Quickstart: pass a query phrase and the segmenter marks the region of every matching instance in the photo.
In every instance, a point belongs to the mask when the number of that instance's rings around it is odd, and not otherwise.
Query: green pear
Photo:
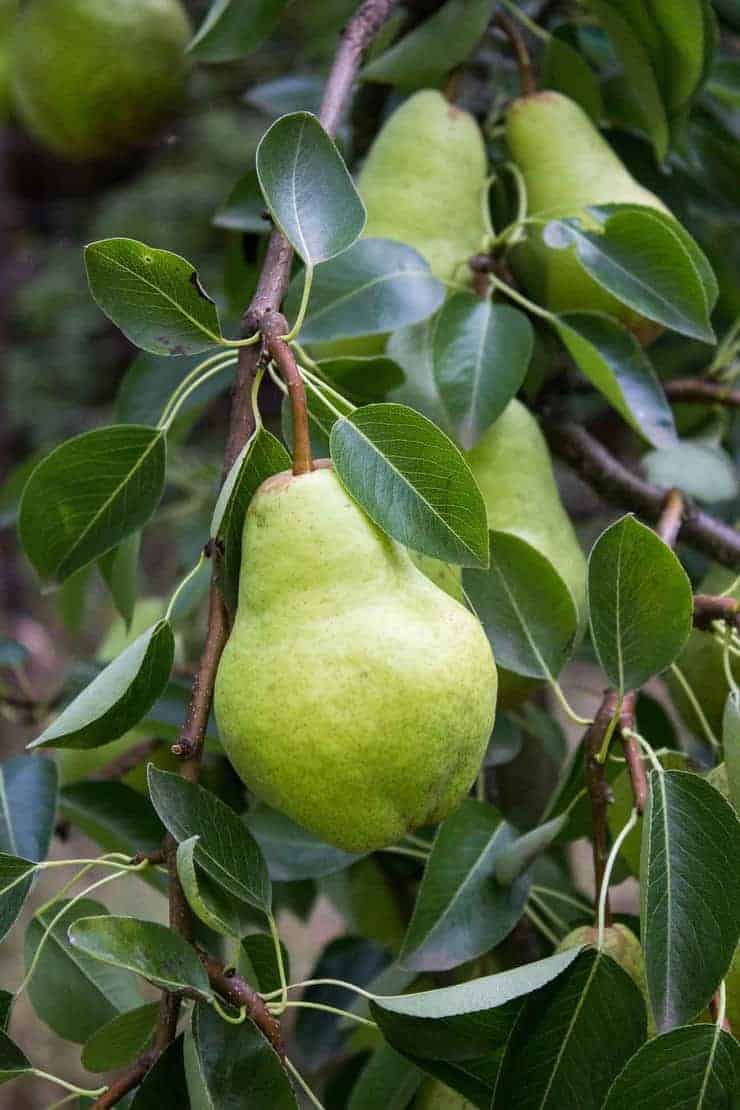
[[[466,1100],[464,1096],[450,1088],[439,1080],[430,1078],[423,1082],[413,1103],[413,1110],[474,1110],[474,1104]]]
[[[662,201],[635,180],[580,106],[560,93],[547,90],[517,99],[510,106],[506,120],[506,139],[512,158],[522,172],[527,191],[528,215],[545,218],[585,217],[585,208],[596,205],[629,204],[645,206],[670,216]],[[531,295],[552,311],[599,311],[614,315],[631,328],[642,342],[650,342],[662,329],[621,304],[586,273],[576,258],[574,249],[560,250],[547,249],[542,240],[542,227],[530,226],[526,232],[526,239],[512,249],[510,256],[517,276]]]
[[[729,688],[723,665],[723,648],[709,631],[693,629],[676,663],[699,702],[708,723],[716,736],[721,735],[724,710]],[[705,738],[702,726],[693,707],[682,685],[672,672],[667,671],[665,677],[672,700],[685,724],[698,738]],[[735,581],[735,576],[731,571],[718,567],[713,567],[699,585],[697,592],[703,594],[720,594]],[[740,659],[733,657],[731,665],[735,679],[740,682]],[[732,590],[731,596],[740,602],[740,584]]]
[[[253,793],[325,840],[351,852],[365,852],[391,844],[416,827],[443,820],[467,792],[479,768],[493,724],[497,682],[495,665],[485,634],[475,618],[418,572],[406,551],[375,526],[343,488],[331,467],[325,465],[299,477],[287,472],[269,478],[257,491],[246,514],[238,610],[218,671],[214,709],[223,747],[235,768]]]
[[[512,400],[501,415],[465,456],[483,494],[490,529],[514,534],[536,549],[550,561],[570,591],[579,614],[579,625],[584,628],[586,617],[586,561],[572,525],[559,496],[548,448],[535,417],[520,401]],[[538,684],[537,680],[517,675],[499,666],[499,708],[513,708],[522,703]],[[414,556],[417,565],[439,586],[458,600],[463,600],[460,570],[422,556]]]
[[[18,21],[13,44],[13,92],[15,105],[22,122],[38,140],[63,157],[79,159],[113,156],[125,146],[147,140],[166,120],[182,98],[186,72],[185,48],[191,33],[188,17],[178,0],[28,0]]]
[[[434,274],[442,280],[452,279],[469,258],[481,250],[487,233],[483,207],[486,200],[487,163],[483,138],[475,119],[467,112],[451,104],[436,90],[422,90],[409,97],[385,122],[369,151],[358,181],[358,188],[369,214],[364,235],[399,240],[412,246],[426,258]]]

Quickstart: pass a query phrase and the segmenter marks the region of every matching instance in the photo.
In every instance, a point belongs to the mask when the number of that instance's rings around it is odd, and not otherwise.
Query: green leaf
[[[319,878],[345,869],[363,856],[351,854],[324,842],[280,812],[261,803],[246,815],[245,823],[257,842],[267,862],[272,881],[294,881]]]
[[[137,598],[137,579],[141,536],[141,532],[134,532],[98,560],[98,566],[105,581],[117,610],[128,629],[132,620]]]
[[[508,1043],[496,1092],[495,1107],[507,1110],[587,1110],[600,1110],[612,1079],[646,1039],[646,1014],[642,995],[630,976],[610,957],[588,948],[552,983],[523,1007]]]
[[[529,881],[521,878],[509,886],[503,886],[495,878],[496,857],[517,838],[516,831],[502,819],[501,814],[493,807],[468,797],[439,827],[426,866],[412,916],[399,957],[402,966],[415,970],[446,970],[471,960],[492,949],[506,937],[523,914],[529,890]]]
[[[81,1059],[83,1067],[90,1072],[104,1072],[123,1067],[138,1057],[149,1045],[156,1027],[159,1010],[159,1004],[155,1002],[146,1004],[116,1016],[94,1033],[84,1046]]]
[[[470,293],[455,293],[445,303],[435,319],[432,351],[434,374],[440,395],[459,444],[468,451],[501,413],[523,384],[532,353],[534,334],[528,318],[519,310],[482,299]]]
[[[177,871],[186,898],[191,908],[198,918],[212,930],[222,935],[240,939],[245,935],[252,924],[252,916],[245,909],[244,903],[233,898],[214,882],[196,868],[194,857],[199,838],[195,836],[179,844],[177,851]]]
[[[406,1110],[422,1081],[423,1074],[416,1066],[387,1045],[381,1045],[373,1053],[365,1065],[352,1091],[347,1110],[376,1110],[380,1106],[386,1110]]]
[[[608,827],[611,835],[614,839],[625,826],[634,806],[634,793],[629,771],[625,768],[618,773],[610,782],[612,799],[608,811]],[[639,815],[636,825],[623,841],[620,848],[620,858],[631,874],[639,878],[643,817]],[[662,767],[668,770],[685,770],[687,766],[687,757],[684,753],[676,751],[666,751],[657,757]],[[642,760],[647,772],[650,768],[645,756]]]
[[[77,919],[68,929],[69,940],[74,950],[93,960],[141,975],[155,985],[168,990],[191,989],[207,1000],[212,996],[207,975],[193,947],[178,933],[164,925],[131,917],[106,915],[102,917],[88,917]]]
[[[121,382],[116,400],[115,416],[118,423],[129,424],[147,424],[160,417],[172,393],[181,383],[186,375],[202,361],[201,356],[177,357],[156,356],[142,351],[130,365]],[[209,378],[184,400],[173,427],[167,435],[172,440],[173,430],[182,425],[189,424],[206,403],[225,391],[229,385],[229,375],[217,374]]]
[[[0,1086],[22,1075],[31,1073],[32,1067],[29,1060],[21,1050],[4,1031],[0,1031]]]
[[[643,946],[649,999],[659,1033],[691,1021],[706,1006],[727,971],[740,935],[740,873],[735,863],[740,856],[740,825],[732,808],[710,784],[695,774],[670,770],[660,775],[651,772],[648,806],[643,821],[640,881]]]
[[[652,530],[628,514],[604,531],[592,549],[588,564],[588,593],[592,640],[600,664],[609,681],[621,692],[638,689],[650,678],[664,670],[677,658],[691,631],[693,610],[693,595],[690,581],[674,553]]]
[[[272,1110],[294,1110],[298,1105],[287,1073],[278,1055],[254,1024],[248,1021],[238,1026],[226,1024],[209,1005],[201,1004],[195,1008],[192,1025],[192,1043],[186,1046],[186,1069],[191,1097],[196,1090],[202,1097],[194,1099],[194,1106],[216,1110],[237,1110],[248,1102],[255,1107],[268,1107]]]
[[[281,442],[260,424],[235,461],[224,482],[215,506],[210,529],[211,537],[220,541],[221,556],[217,563],[218,582],[225,601],[232,613],[236,611],[241,564],[242,535],[246,513],[254,493],[265,479],[282,470],[290,469],[291,459]]]
[[[726,766],[730,799],[736,811],[740,814],[740,694],[736,691],[731,691],[728,696],[723,714],[722,737],[724,760]]]
[[[83,899],[73,904],[69,901],[57,902],[32,919],[28,926],[25,939],[25,963],[28,968],[47,927],[60,911],[65,911],[47,940],[27,990],[37,1016],[62,1039],[84,1044],[96,1031],[119,1013],[130,1010],[141,1004],[134,977],[119,968],[112,969],[76,950],[69,943],[67,931],[79,919],[97,915],[96,920],[103,920],[108,911],[102,904],[90,899]]]
[[[264,234],[269,228],[269,222],[264,213],[265,204],[260,188],[256,169],[250,169],[238,179],[226,200],[216,213],[213,220],[214,225],[227,230],[240,232],[244,234]]]
[[[687,249],[683,236],[674,230],[671,222],[661,218],[648,208],[614,206],[600,211],[607,217],[599,231],[589,231],[578,218],[556,219],[547,224],[543,237],[547,246],[554,249],[575,248],[579,262],[590,276],[621,302],[647,318],[690,337],[709,343],[716,341],[709,318],[709,307],[701,273],[697,268],[695,255]]]
[[[199,353],[219,344],[222,337],[216,305],[200,284],[197,272],[190,262],[175,253],[153,248],[133,239],[113,238],[91,243],[84,251],[88,280],[93,298],[101,309],[135,346],[158,355],[186,355]]]
[[[649,481],[666,489],[676,487],[697,500],[709,503],[733,500],[740,491],[736,469],[732,458],[721,446],[682,439],[677,445],[650,452],[643,456],[641,461]]]
[[[31,756],[18,756],[0,763],[0,879],[0,941],[6,936],[17,919],[32,885],[34,864],[46,859],[53,830],[57,796],[57,773],[55,765],[47,760]],[[27,877],[16,882],[26,872]]]
[[[666,1093],[670,1091],[671,1105],[686,1110],[723,1110],[735,1104],[740,1083],[740,1047],[735,1039],[714,1025],[700,1024],[674,1030],[650,1040],[629,1061],[611,1086],[603,1110],[635,1110],[640,1107],[665,1105]]]
[[[390,399],[405,404],[426,416],[451,436],[448,414],[442,403],[434,376],[433,367],[432,346],[435,318],[413,326],[403,328],[392,333],[387,342],[386,352],[401,366],[406,380],[394,393]]]
[[[603,113],[602,97],[598,78],[582,55],[566,38],[571,29],[568,25],[559,25],[547,39],[542,64],[542,87],[559,91],[578,103],[598,126]]]
[[[23,492],[19,517],[20,537],[27,555],[42,579],[62,582],[76,571],[97,559],[147,523],[157,507],[164,487],[166,452],[165,436],[155,428],[136,425],[117,425],[84,433],[60,445],[35,468]]]
[[[153,851],[161,844],[165,831],[148,799],[120,781],[91,781],[87,780],[64,786],[60,794],[60,815],[77,827],[106,851],[131,855]],[[149,878],[149,870],[141,872],[141,879]]]
[[[398,541],[413,549],[442,560],[467,566],[488,566],[488,533],[486,511],[481,493],[465,460],[450,439],[429,420],[405,406],[394,404],[376,404],[360,409],[350,417],[337,421],[332,430],[330,443],[332,459],[341,482],[377,525]]]
[[[314,275],[309,308],[301,332],[301,340],[306,343],[383,333],[411,325],[431,316],[443,302],[445,293],[444,285],[432,275],[427,262],[410,246],[391,240],[369,238],[359,240],[339,257],[318,268]],[[291,317],[295,316],[300,298],[303,279],[301,274],[291,285],[285,311]]]
[[[274,943],[272,936],[261,933],[253,933],[243,939],[240,946],[238,963],[239,971],[252,986],[263,994],[268,994],[282,987]],[[288,953],[282,941],[280,942],[286,981],[290,983],[290,966]]]
[[[188,46],[188,50],[199,62],[221,62],[240,61],[258,47],[275,28],[286,4],[286,0],[212,0],[211,6],[203,22]]]
[[[484,34],[492,16],[496,0],[448,0],[440,8],[378,57],[367,64],[360,74],[364,80],[378,82],[409,90],[442,86],[448,74],[468,57]]]
[[[371,1015],[378,1023],[385,1039],[392,1047],[423,1069],[459,1091],[482,1110],[489,1110],[495,1088],[502,1052],[528,996],[536,999],[540,990],[566,972],[579,955],[580,949],[575,948],[509,971],[465,982],[454,986],[395,996],[376,997],[370,1004]]]
[[[163,1110],[170,1107],[185,1108],[189,1106],[189,1093],[186,1081],[184,1058],[184,1034],[182,1034],[165,1048],[145,1077],[135,1094],[129,1110]]]
[[[366,223],[365,207],[337,148],[315,115],[307,112],[298,112],[280,117],[263,136],[256,153],[256,170],[263,196],[275,222],[306,265],[311,266],[327,261],[344,252],[358,239]]]
[[[568,814],[562,814],[537,826],[528,832],[515,838],[510,845],[502,850],[495,859],[494,874],[500,884],[511,884],[555,841],[567,823]]]
[[[579,312],[558,315],[553,322],[560,338],[581,371],[635,431],[655,447],[672,446],[677,441],[673,413],[659,380],[646,354],[630,331],[612,318],[601,313]]]
[[[195,836],[199,837],[194,856],[195,862],[221,887],[236,898],[266,913],[271,911],[271,885],[265,861],[256,842],[234,811],[211,792],[172,773],[160,770],[150,764],[148,771],[149,790],[153,805],[168,830],[179,843]]]
[[[23,906],[26,896],[30,889],[32,878],[37,866],[35,862],[0,852],[0,941],[2,941],[14,924]]]
[[[491,560],[489,569],[482,571],[466,569],[463,573],[463,585],[491,643],[497,662],[516,674],[554,680],[571,654],[578,628],[578,614],[570,590],[548,559],[525,541],[513,534],[493,531],[490,535]]]
[[[169,621],[162,619],[140,636],[97,676],[29,747],[88,749],[99,747],[121,737],[141,720],[166,687],[174,659],[174,638]]]
[[[317,363],[323,374],[353,400],[360,404],[382,400],[388,392],[401,386],[404,380],[404,374],[397,362],[386,355],[339,355],[320,358]]]

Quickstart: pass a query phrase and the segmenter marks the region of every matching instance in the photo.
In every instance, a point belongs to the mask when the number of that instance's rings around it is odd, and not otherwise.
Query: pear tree
[[[58,1105],[233,1109],[478,1110],[721,1110],[740,1100],[740,545],[737,472],[740,340],[736,189],[739,13],[727,0],[642,5],[596,0],[571,5],[497,0],[362,0],[339,33],[317,98],[314,73],[287,75],[296,8],[282,0],[214,0],[193,31],[180,0],[28,0],[1,24],[13,112],[35,141],[70,161],[106,159],[161,132],[223,66],[223,94],[237,97],[231,68],[275,44],[286,73],[254,91],[271,112],[229,197],[212,196],[215,221],[240,258],[239,324],[225,283],[207,290],[193,260],[119,228],[81,247],[91,297],[103,321],[140,352],[121,382],[118,419],[59,443],[28,467],[17,512],[17,534],[40,591],[57,590],[97,567],[119,626],[51,700],[34,697],[27,647],[0,641],[0,702],[18,724],[18,749],[0,764],[0,939],[25,928],[23,967],[6,962],[0,998],[0,1085],[45,1081]],[[215,412],[204,449],[219,451],[205,512],[192,516],[196,555],[162,600],[136,596],[142,553],[167,524],[180,459],[213,396],[230,386],[228,417]],[[38,1021],[81,1052],[72,1078],[26,1049],[17,1002],[25,994]],[[305,955],[329,906],[342,925],[306,971]],[[54,836],[72,827],[96,846],[72,859]]]

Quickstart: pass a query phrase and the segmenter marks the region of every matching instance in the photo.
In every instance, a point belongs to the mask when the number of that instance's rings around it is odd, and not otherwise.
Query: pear
[[[646,1004],[648,1025],[647,1032],[649,1038],[655,1036],[656,1030],[649,1003],[643,953],[640,942],[633,932],[626,926],[618,922],[604,928],[603,952],[613,959],[628,973],[642,994]],[[573,930],[558,945],[556,952],[562,952],[581,945],[596,947],[598,942],[598,931],[595,927],[582,926]]]
[[[550,561],[570,591],[579,615],[579,625],[583,629],[586,618],[586,561],[572,525],[559,496],[548,448],[536,419],[522,403],[515,399],[465,456],[483,494],[490,529],[514,534],[529,544]],[[537,680],[518,675],[499,667],[499,708],[513,708],[522,703],[537,685]],[[460,570],[422,556],[414,556],[418,566],[438,585],[458,600],[463,600]]]
[[[670,212],[658,197],[636,181],[579,105],[560,93],[547,90],[517,99],[510,105],[506,121],[506,137],[511,156],[522,172],[527,189],[528,215],[545,218],[587,217],[585,208],[596,205],[625,204],[645,206],[670,216]],[[529,293],[550,310],[557,312],[586,310],[604,312],[615,316],[631,328],[642,342],[649,342],[663,330],[620,303],[585,272],[576,258],[574,249],[562,250],[547,249],[542,240],[542,228],[529,226],[524,241],[512,249],[510,256],[516,274]]]
[[[479,768],[493,723],[497,681],[492,653],[478,620],[419,573],[406,551],[374,525],[344,489],[328,464],[305,475],[282,473],[269,478],[257,491],[246,514],[238,611],[219,666],[215,694],[215,712],[222,743],[235,769],[253,793],[326,841],[350,852],[367,852],[395,842],[411,829],[443,820],[467,792]]]
[[[413,1103],[413,1110],[474,1110],[474,1104],[469,1102],[465,1097],[437,1079],[427,1079],[422,1084]]]
[[[434,274],[442,280],[452,279],[469,258],[481,250],[487,233],[483,212],[486,195],[487,163],[483,138],[475,119],[467,112],[451,104],[436,90],[422,90],[409,97],[385,122],[369,151],[358,181],[358,188],[367,209],[365,236],[399,240],[415,248],[426,258]]]
[[[148,139],[166,120],[183,95],[186,71],[185,50],[191,31],[188,17],[178,0],[28,0],[18,21],[13,46],[13,94],[16,109],[23,123],[38,140],[57,153],[72,160],[116,155],[122,147]]]

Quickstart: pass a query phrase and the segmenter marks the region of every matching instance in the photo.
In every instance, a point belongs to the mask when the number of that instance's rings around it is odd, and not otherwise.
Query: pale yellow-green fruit
[[[435,275],[443,280],[466,276],[464,264],[482,248],[487,229],[483,214],[486,188],[487,164],[483,137],[475,120],[469,113],[452,105],[437,90],[422,90],[409,97],[384,123],[369,152],[358,181],[358,187],[369,214],[364,236],[399,240],[412,246],[425,257]]]
[[[698,701],[709,725],[717,738],[721,736],[722,720],[729,687],[723,665],[723,648],[709,631],[693,629],[676,662]],[[700,739],[706,739],[702,725],[682,685],[672,672],[667,671],[665,677],[672,699],[686,726]],[[719,594],[729,587],[737,577],[729,570],[716,567],[711,569],[699,585],[697,592],[705,594]],[[740,682],[740,659],[732,658],[731,667],[736,680]],[[732,591],[732,596],[740,602],[740,585]]]
[[[490,529],[516,535],[548,559],[568,587],[577,609],[581,628],[586,624],[586,560],[572,525],[560,498],[547,445],[535,418],[527,408],[517,400],[512,400],[498,419],[465,456],[483,494]],[[499,666],[499,708],[513,708],[522,703],[537,685],[537,680],[514,674]],[[415,556],[416,563],[438,585],[453,596],[462,599],[460,571],[437,561]]]
[[[62,156],[77,160],[115,155],[130,144],[144,142],[166,121],[183,96],[186,72],[185,48],[191,33],[188,17],[178,0],[28,0],[18,21],[13,43],[13,96],[17,112],[25,126],[39,141]]]
[[[522,172],[527,189],[528,215],[547,219],[585,216],[585,208],[596,205],[629,204],[645,206],[670,216],[669,211],[658,197],[635,180],[580,106],[562,93],[546,90],[514,100],[508,111],[506,121],[506,139],[512,158]],[[511,259],[518,276],[530,294],[552,311],[599,311],[614,315],[632,329],[641,341],[648,342],[660,333],[660,328],[621,304],[588,275],[577,260],[573,249],[555,250],[546,248],[541,237],[542,229],[531,226],[527,229],[526,240],[512,250]]]
[[[413,1103],[413,1110],[473,1110],[474,1104],[469,1102],[465,1097],[437,1079],[427,1079],[422,1084]]]
[[[238,612],[217,673],[214,709],[223,746],[234,767],[255,794],[325,840],[349,851],[364,852],[391,844],[416,827],[442,820],[466,794],[480,766],[494,719],[496,671],[488,642],[477,620],[416,570],[406,550],[383,534],[348,495],[330,467],[297,477],[286,471],[265,481],[252,499],[245,521]]]

